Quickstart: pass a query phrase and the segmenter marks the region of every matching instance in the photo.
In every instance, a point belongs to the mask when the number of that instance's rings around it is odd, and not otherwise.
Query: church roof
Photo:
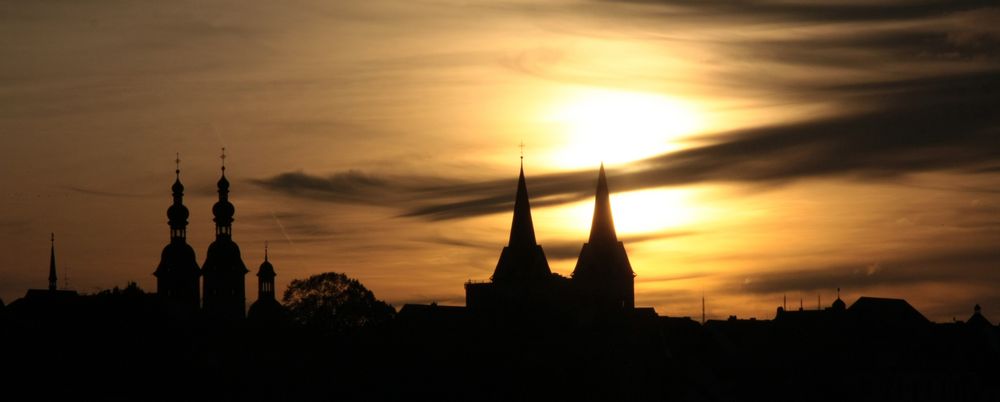
[[[206,254],[206,259],[202,268],[204,272],[215,272],[232,270],[241,273],[245,273],[249,272],[244,263],[241,257],[241,253],[238,245],[229,238],[220,238],[211,243]]]
[[[195,251],[189,244],[182,242],[170,242],[164,248],[161,254],[161,260],[154,274],[155,276],[159,277],[169,272],[180,273],[184,272],[195,275],[198,275],[200,271],[196,258]]]

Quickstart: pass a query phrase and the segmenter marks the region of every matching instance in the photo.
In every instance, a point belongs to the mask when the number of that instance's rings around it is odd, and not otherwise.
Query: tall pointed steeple
[[[634,309],[634,275],[624,245],[617,237],[614,225],[610,202],[610,194],[605,170],[602,162],[599,173],[595,198],[594,213],[589,241],[583,245],[575,268],[572,275],[573,282],[579,294],[581,303],[598,310]]]
[[[54,248],[54,233],[51,233],[50,242],[50,259],[48,281],[48,288],[51,292],[57,290],[57,283],[56,266]]]
[[[514,210],[508,246],[516,246],[521,247],[537,245],[534,231],[529,199],[526,185],[523,164],[522,160],[514,206]]]
[[[200,306],[200,300],[199,279],[201,275],[201,270],[197,262],[194,249],[186,243],[186,227],[188,223],[189,211],[183,203],[183,197],[184,187],[179,178],[180,171],[179,166],[180,160],[178,152],[176,160],[175,181],[171,188],[174,203],[167,209],[168,224],[170,231],[170,242],[163,249],[160,262],[153,275],[157,278],[157,295],[179,314],[189,316],[194,314]]]
[[[493,282],[503,282],[545,279],[552,275],[541,246],[537,244],[531,215],[529,199],[524,172],[522,156],[520,171],[515,199],[513,216],[508,245],[503,249],[492,278]]]
[[[605,169],[603,163],[600,167],[596,193],[594,211],[591,230],[589,240],[590,243],[602,243],[613,244],[618,242],[611,209],[610,196]]]

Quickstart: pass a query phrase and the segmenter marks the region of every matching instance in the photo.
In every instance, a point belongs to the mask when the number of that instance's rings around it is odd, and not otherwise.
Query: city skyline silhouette
[[[524,167],[519,172],[507,247],[503,247],[493,275],[486,281],[465,281],[466,305],[406,304],[397,311],[356,280],[335,271],[291,281],[279,304],[275,294],[276,267],[270,262],[267,245],[257,276],[258,297],[245,316],[245,266],[233,235],[235,208],[224,163],[217,183],[218,199],[213,208],[216,236],[200,268],[186,239],[188,215],[178,159],[171,203],[167,209],[169,234],[156,271],[157,293],[147,293],[134,282],[92,295],[59,288],[55,235],[51,234],[47,289],[28,289],[24,297],[0,307],[0,344],[14,346],[10,362],[19,368],[2,392],[15,399],[25,398],[40,380],[58,384],[49,395],[58,398],[132,399],[141,394],[153,400],[282,400],[296,398],[343,400],[589,399],[604,400],[799,400],[875,399],[880,400],[987,400],[1000,394],[996,382],[1000,328],[990,322],[977,304],[968,320],[940,323],[930,321],[904,299],[863,296],[849,305],[839,296],[826,308],[817,297],[817,309],[789,309],[784,299],[772,319],[694,319],[658,313],[654,308],[636,305],[633,282],[641,273],[633,270],[623,242],[617,237],[610,197],[611,189],[603,164],[598,171],[590,235],[582,245],[575,272],[568,277],[550,271],[542,246],[537,243]],[[75,361],[88,361],[97,370],[70,376],[51,368]],[[402,382],[378,385],[388,367],[403,370]],[[820,363],[819,376],[803,375],[799,366]],[[201,364],[216,372],[202,378],[189,375]],[[112,373],[114,388],[104,388],[101,378]],[[120,363],[100,354],[126,352]],[[72,340],[70,347],[65,340],[68,333],[86,334]],[[43,378],[29,378],[38,370],[47,373]],[[766,378],[778,385],[758,386]]]
[[[329,1],[94,2],[10,2],[0,8],[0,343],[6,351],[0,400],[257,400],[1000,401],[1000,151],[1000,14],[994,1],[974,0],[753,0],[722,2],[623,0]]]

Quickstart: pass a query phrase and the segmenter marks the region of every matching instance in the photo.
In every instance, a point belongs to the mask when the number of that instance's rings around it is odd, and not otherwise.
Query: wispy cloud
[[[613,190],[619,192],[666,186],[713,182],[741,182],[756,185],[773,185],[810,178],[841,177],[858,180],[879,181],[927,171],[967,171],[991,167],[1000,156],[1000,115],[994,113],[993,105],[1000,104],[1000,72],[951,74],[932,78],[820,87],[816,90],[847,95],[870,105],[869,111],[794,123],[722,133],[714,136],[715,143],[642,160],[608,172]],[[292,195],[342,202],[369,203],[402,207],[404,216],[437,220],[470,217],[510,210],[513,200],[514,179],[501,179],[470,183],[449,177],[373,176],[357,171],[348,171],[325,177],[312,176],[302,172],[284,173],[254,182],[267,188]],[[567,203],[591,197],[596,176],[594,171],[572,171],[528,177],[529,191],[537,207]]]

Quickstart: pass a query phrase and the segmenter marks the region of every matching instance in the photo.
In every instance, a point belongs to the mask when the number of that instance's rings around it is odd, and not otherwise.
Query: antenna
[[[782,308],[783,310],[787,310],[787,294],[783,294],[783,301]]]
[[[840,299],[840,287],[838,287],[837,290],[837,299]]]
[[[265,262],[268,261],[268,242],[269,241],[265,240],[265,258]]]
[[[800,306],[799,311],[803,311],[804,310],[803,303],[803,299],[804,298],[800,297]]]

